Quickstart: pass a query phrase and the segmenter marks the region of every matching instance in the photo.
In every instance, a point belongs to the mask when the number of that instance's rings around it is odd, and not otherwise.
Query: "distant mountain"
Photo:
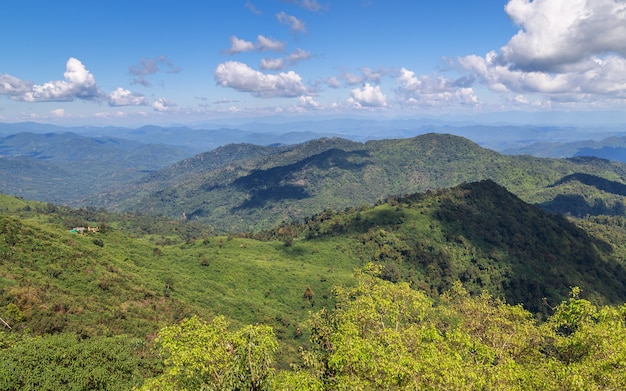
[[[260,229],[287,220],[304,218],[327,208],[340,209],[361,204],[371,204],[390,195],[397,195],[455,186],[464,182],[492,179],[529,203],[546,204],[563,196],[579,195],[582,188],[592,190],[598,196],[586,202],[588,212],[593,211],[599,201],[606,210],[618,210],[612,203],[624,203],[624,195],[611,193],[610,188],[598,188],[588,183],[577,187],[567,186],[560,181],[569,175],[581,173],[621,184],[626,176],[626,165],[599,159],[545,159],[526,156],[507,156],[481,147],[466,139],[451,135],[427,134],[410,139],[378,140],[361,143],[338,138],[313,140],[299,145],[278,147],[226,146],[184,161],[146,177],[132,185],[127,185],[88,199],[89,204],[117,210],[135,210],[147,213],[181,216],[184,212],[188,218],[202,220],[224,231]]]
[[[102,139],[111,138],[138,142],[144,144],[158,144],[187,149],[188,153],[186,157],[211,150],[221,146],[233,143],[249,143],[259,145],[284,144],[294,144],[321,137],[331,137],[336,134],[323,131],[301,131],[289,128],[282,131],[272,131],[271,129],[262,131],[251,131],[225,127],[196,129],[184,126],[167,127],[148,125],[136,128],[78,126],[80,127],[62,127],[51,125],[26,122],[27,123],[6,124],[0,123],[0,135],[10,136],[19,133],[51,134],[56,133],[74,133],[85,137]]]
[[[599,140],[588,140],[572,142],[550,142],[536,143],[522,147],[505,149],[501,152],[508,154],[526,154],[541,157],[553,157],[560,158],[590,156],[621,162],[626,162],[626,136],[613,136]]]
[[[364,142],[372,140],[407,138],[429,133],[451,134],[467,138],[484,147],[511,154],[524,154],[523,149],[534,144],[545,145],[580,142],[583,148],[596,141],[610,137],[622,137],[626,134],[623,128],[615,127],[592,127],[494,124],[478,124],[466,121],[444,121],[437,119],[392,119],[352,118],[320,119],[312,117],[304,120],[258,121],[244,123],[240,120],[221,123],[201,123],[190,126],[160,126],[148,125],[135,128],[106,126],[107,127],[83,126],[65,127],[29,122],[9,124],[0,123],[0,135],[9,135],[21,132],[44,133],[59,133],[70,132],[89,137],[113,137],[136,141],[146,144],[163,144],[181,146],[190,150],[192,154],[205,152],[217,147],[233,143],[247,143],[259,145],[286,144],[295,144],[322,137],[339,137],[355,141]],[[570,157],[575,155],[538,155],[530,152],[531,155],[549,157]]]
[[[189,152],[179,147],[142,143],[109,137],[87,137],[71,133],[50,133],[40,134],[23,132],[0,138],[0,192],[22,196],[27,198],[60,203],[68,203],[112,186],[138,179],[149,172],[165,167],[189,156]]]

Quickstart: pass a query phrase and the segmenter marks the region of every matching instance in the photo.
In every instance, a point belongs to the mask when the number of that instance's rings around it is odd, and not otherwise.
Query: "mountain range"
[[[626,164],[595,158],[553,159],[501,154],[481,147],[462,137],[432,133],[407,139],[375,140],[361,143],[339,138],[324,138],[289,146],[228,145],[184,160],[165,169],[149,174],[138,181],[85,200],[86,204],[113,210],[163,214],[172,217],[184,216],[210,224],[220,231],[247,230],[266,228],[290,219],[301,219],[326,208],[341,209],[355,205],[370,204],[391,195],[399,195],[455,186],[465,182],[492,179],[527,202],[541,205],[548,210],[579,216],[590,214],[623,214],[625,198],[618,186],[626,176]]]

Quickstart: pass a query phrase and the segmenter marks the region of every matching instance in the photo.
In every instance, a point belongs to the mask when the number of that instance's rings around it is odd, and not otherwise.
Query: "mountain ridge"
[[[373,140],[363,143],[337,138],[323,138],[291,146],[253,148],[233,145],[212,153],[203,154],[151,175],[144,180],[88,200],[90,204],[115,210],[136,210],[146,213],[161,213],[173,217],[183,214],[197,218],[225,231],[258,229],[271,226],[292,218],[301,219],[328,207],[339,209],[363,203],[370,204],[391,195],[399,195],[455,186],[464,182],[492,179],[527,202],[545,205],[559,196],[579,190],[560,182],[563,178],[577,173],[589,175],[622,184],[626,175],[626,165],[600,159],[576,158],[571,160],[502,155],[459,136],[430,133],[409,139]],[[596,188],[595,193],[612,204],[626,202],[622,195],[611,194]],[[220,152],[226,152],[228,163],[222,166],[216,163]],[[241,159],[235,159],[239,147],[249,152]],[[594,200],[590,199],[587,210],[592,212]]]

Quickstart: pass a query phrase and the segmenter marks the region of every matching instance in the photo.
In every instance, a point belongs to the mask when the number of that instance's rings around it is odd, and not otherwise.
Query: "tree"
[[[229,331],[229,324],[223,316],[218,316],[212,322],[207,323],[195,317],[184,320],[179,324],[164,328],[159,333],[157,341],[165,366],[163,373],[159,376],[149,380],[142,386],[142,390],[270,390],[274,372],[273,363],[278,344],[271,327],[263,325],[249,325],[234,331]]]
[[[143,347],[143,341],[125,336],[107,337],[97,337],[81,340],[75,335],[66,333],[33,338],[26,337],[18,341],[14,341],[5,348],[0,342],[0,390],[75,390],[127,390],[140,383],[142,378],[140,371],[142,365],[139,352]],[[0,334],[0,341],[4,340]]]

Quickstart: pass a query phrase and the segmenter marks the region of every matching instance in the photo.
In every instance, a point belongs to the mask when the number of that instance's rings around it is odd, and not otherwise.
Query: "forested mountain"
[[[626,164],[591,158],[555,159],[503,155],[457,136],[438,134],[427,134],[408,139],[378,140],[361,143],[338,138],[314,140],[293,146],[261,147],[230,145],[199,155],[146,177],[133,185],[125,186],[89,199],[91,205],[119,210],[136,210],[146,213],[159,213],[174,217],[185,213],[188,218],[201,220],[223,231],[259,229],[277,224],[284,220],[303,218],[327,207],[339,209],[364,203],[370,204],[389,195],[398,195],[454,186],[466,182],[492,179],[527,202],[541,204],[551,210],[582,216],[589,214],[623,214],[624,195],[611,192],[612,186],[597,187],[594,181],[580,182],[574,174],[584,174],[605,182],[619,184],[626,178]],[[579,197],[575,209],[569,210],[567,199]]]
[[[28,198],[67,204],[108,188],[139,179],[147,173],[166,167],[190,155],[190,152],[180,147],[142,143],[109,137],[87,137],[72,133],[52,133],[40,134],[23,132],[0,138],[0,189],[5,193],[17,195]]]
[[[93,209],[76,210],[4,196],[0,197],[0,283],[0,317],[13,328],[0,333],[0,352],[21,362],[20,366],[0,366],[4,381],[14,385],[39,373],[45,373],[50,384],[75,372],[88,385],[86,369],[48,372],[50,368],[65,368],[76,359],[110,369],[106,377],[90,378],[122,389],[161,372],[152,345],[147,343],[158,329],[196,315],[206,320],[222,314],[237,326],[252,323],[271,326],[276,339],[276,366],[285,370],[290,362],[301,363],[297,353],[298,347],[316,346],[307,337],[322,331],[307,322],[308,312],[330,310],[339,298],[334,287],[349,289],[356,283],[352,271],[374,264],[380,278],[397,283],[406,282],[421,295],[437,302],[459,283],[474,296],[487,291],[511,304],[521,303],[539,319],[550,319],[556,306],[567,298],[572,286],[580,287],[583,297],[598,305],[626,302],[625,269],[626,219],[614,217],[609,220],[579,220],[580,228],[562,217],[525,203],[490,179],[453,188],[389,198],[372,206],[360,205],[341,210],[328,209],[304,219],[302,223],[292,222],[254,233],[215,237],[209,228],[197,222],[165,219],[131,214],[112,214]],[[70,227],[99,227],[98,232],[72,233]],[[31,340],[26,332],[43,335],[45,339]],[[101,361],[103,348],[108,354],[106,362]],[[64,361],[60,352],[75,359]]]

